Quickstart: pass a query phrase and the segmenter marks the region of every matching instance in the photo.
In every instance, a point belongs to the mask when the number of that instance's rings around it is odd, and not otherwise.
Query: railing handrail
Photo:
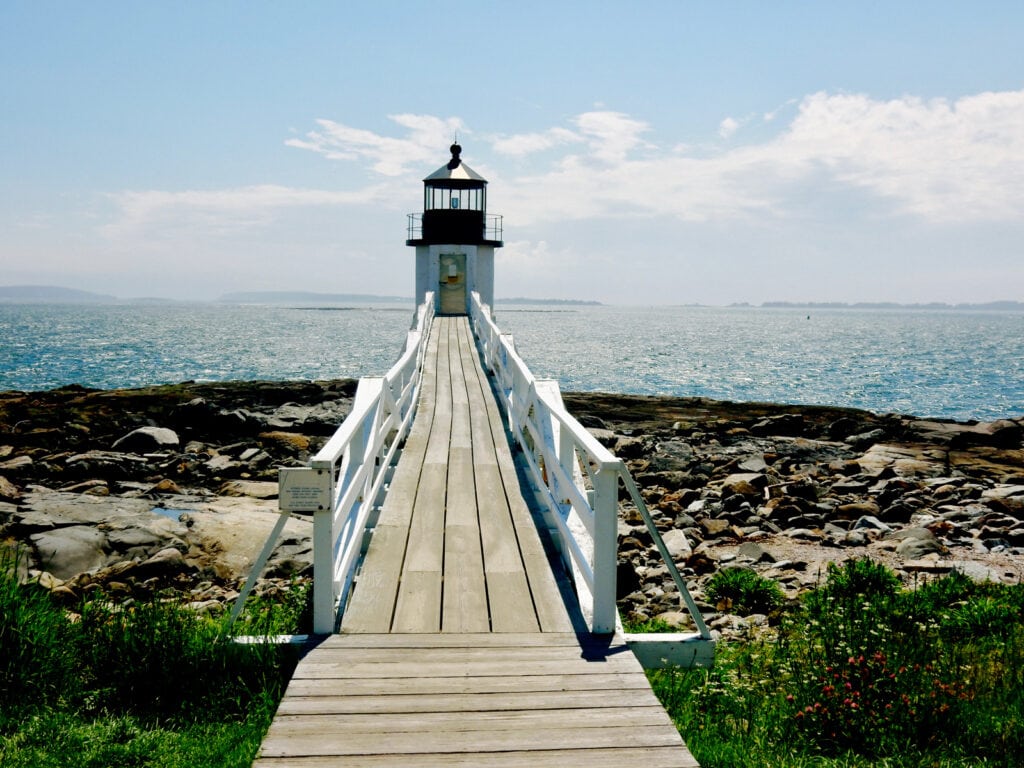
[[[605,447],[565,409],[557,382],[537,379],[516,351],[512,335],[502,333],[494,321],[489,307],[481,302],[478,292],[472,294],[471,317],[486,365],[494,372],[511,433],[522,448],[549,525],[558,532],[567,563],[589,593],[589,617],[592,632],[611,632],[619,628],[616,602],[617,541],[619,485],[620,481],[643,518],[702,640],[710,640],[710,632],[675,564],[625,464]],[[573,524],[574,517],[584,530]]]

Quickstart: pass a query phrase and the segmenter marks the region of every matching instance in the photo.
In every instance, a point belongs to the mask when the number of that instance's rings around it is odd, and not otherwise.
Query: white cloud
[[[732,117],[727,117],[721,121],[718,132],[720,137],[727,139],[731,137],[738,130],[740,123]]]
[[[622,162],[632,149],[646,145],[639,136],[650,129],[647,124],[633,119],[623,113],[608,111],[595,111],[581,114],[574,121],[580,132],[587,140],[594,157],[610,163]]]
[[[436,160],[438,148],[449,145],[457,134],[466,132],[460,118],[444,119],[428,115],[399,114],[388,116],[392,121],[409,130],[405,138],[395,139],[326,119],[316,120],[321,130],[308,132],[305,139],[290,139],[284,143],[289,146],[313,151],[333,160],[368,159],[374,171],[386,176],[400,176],[411,165],[419,166]]]
[[[913,96],[882,102],[860,95],[814,94],[805,98],[787,133],[770,149],[779,156],[806,165],[816,162],[830,169],[835,179],[876,193],[892,201],[901,211],[932,220],[1009,220],[1017,218],[1024,206],[1024,90],[1015,92],[983,93],[950,102],[942,98],[926,102]]]
[[[523,156],[550,149],[559,145],[577,143],[584,141],[580,134],[564,128],[557,127],[538,133],[517,134],[509,136],[500,136],[492,141],[492,148],[500,154],[514,156]]]
[[[932,222],[1018,221],[1024,201],[1024,91],[978,94],[951,102],[944,100],[925,101],[912,97],[880,102],[863,95],[817,93],[803,98],[793,119],[773,139],[697,156],[686,148],[660,153],[639,138],[647,125],[616,112],[586,113],[573,121],[589,142],[587,154],[568,154],[543,172],[505,181],[508,213],[525,222],[631,215],[667,215],[686,221],[727,220],[755,213],[775,216],[804,216],[807,203],[830,193],[843,195],[855,189],[880,203],[894,215],[907,215]],[[729,135],[740,123],[727,117],[719,132]],[[642,158],[626,157],[629,150],[641,146],[648,150]]]
[[[101,233],[113,239],[148,231],[180,228],[195,231],[198,227],[208,234],[226,234],[263,225],[275,218],[283,210],[293,208],[364,204],[387,198],[387,191],[382,187],[354,192],[344,192],[310,189],[299,189],[276,185],[257,185],[244,187],[215,190],[164,191],[160,190],[126,191],[110,196],[118,211],[116,218],[101,229]]]
[[[816,93],[802,98],[792,118],[770,139],[723,148],[659,147],[644,138],[652,129],[647,123],[620,112],[599,110],[583,113],[562,124],[535,132],[493,138],[494,154],[524,158],[539,151],[530,170],[515,176],[494,165],[472,163],[495,181],[491,208],[519,227],[558,221],[659,217],[688,223],[801,218],[821,213],[820,201],[830,197],[844,201],[829,214],[852,220],[861,215],[849,206],[874,202],[877,209],[925,222],[1019,222],[1024,200],[1024,90],[968,96],[955,101],[905,98],[882,101],[864,95]],[[166,234],[185,229],[218,235],[266,225],[287,210],[327,206],[392,206],[417,195],[410,168],[418,174],[439,164],[455,130],[469,132],[458,117],[401,114],[390,117],[406,134],[399,139],[325,120],[304,139],[287,142],[329,157],[363,161],[387,179],[363,189],[343,191],[300,189],[272,184],[216,190],[130,191],[111,196],[118,209],[116,218],[101,231],[111,238],[154,232]],[[742,121],[726,117],[718,129],[731,136]]]
[[[770,122],[775,120],[783,110],[800,102],[796,99],[789,99],[774,109],[763,114],[762,118],[764,122]]]

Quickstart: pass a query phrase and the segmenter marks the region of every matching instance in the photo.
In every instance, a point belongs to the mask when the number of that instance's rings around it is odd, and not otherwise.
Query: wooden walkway
[[[649,687],[642,668],[620,637],[589,636],[570,589],[523,497],[501,416],[465,317],[437,317],[431,330],[419,407],[338,634],[327,638],[301,660],[260,751],[255,768],[315,768],[330,766],[584,766],[594,768],[640,762],[647,768],[694,768],[698,766]]]

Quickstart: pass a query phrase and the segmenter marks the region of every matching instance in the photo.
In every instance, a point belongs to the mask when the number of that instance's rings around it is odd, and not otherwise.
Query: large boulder
[[[677,528],[673,528],[663,533],[662,538],[666,548],[674,561],[678,563],[686,560],[692,553],[692,547],[684,531]]]
[[[895,551],[902,558],[907,561],[920,559],[930,554],[942,554],[947,550],[929,529],[921,527],[912,527],[894,532],[886,536],[885,541],[890,544],[895,544]]]
[[[900,477],[943,477],[946,473],[947,452],[943,449],[928,445],[916,445],[904,444],[900,445],[879,443],[873,445],[857,460],[865,472],[875,474],[888,470]]]
[[[61,579],[67,579],[79,573],[101,567],[107,560],[107,543],[105,533],[94,526],[82,525],[74,525],[55,529],[30,536],[38,555],[40,567]]]
[[[15,503],[19,502],[21,498],[21,492],[18,487],[2,476],[0,476],[0,501]]]
[[[180,444],[179,437],[175,431],[169,428],[148,426],[136,429],[115,441],[112,447],[113,450],[140,454],[154,453],[178,448]]]

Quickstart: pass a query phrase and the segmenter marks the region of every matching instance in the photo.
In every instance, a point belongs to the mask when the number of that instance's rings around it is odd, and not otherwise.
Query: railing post
[[[313,631],[317,634],[333,634],[336,619],[333,564],[333,528],[335,489],[333,479],[333,468],[330,462],[315,462],[311,464],[314,471],[331,473],[332,479],[330,486],[330,505],[315,510],[313,524],[313,562],[314,579],[313,590]]]
[[[617,517],[619,476],[616,463],[603,463],[594,478],[593,587],[593,615],[591,621],[591,630],[594,634],[615,632],[617,609],[616,605],[617,573],[617,536],[618,530]]]

